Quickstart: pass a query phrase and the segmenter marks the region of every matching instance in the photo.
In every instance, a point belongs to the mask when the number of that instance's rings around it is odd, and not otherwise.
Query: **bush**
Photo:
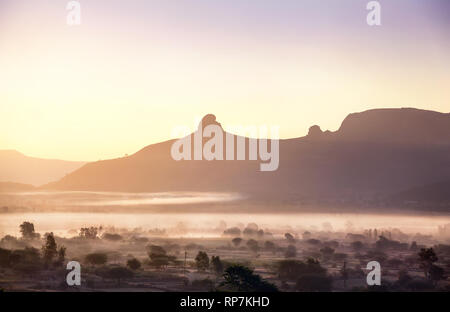
[[[105,272],[107,278],[116,279],[118,283],[119,286],[121,282],[124,279],[130,278],[134,276],[133,272],[128,269],[124,267],[114,267],[109,269]]]
[[[252,239],[251,239],[249,240],[248,240],[246,244],[249,249],[253,252],[255,253],[258,252],[259,248],[258,243],[256,240]]]
[[[232,242],[235,247],[238,247],[241,243],[243,241],[242,238],[238,237],[237,237],[233,239],[232,238]]]
[[[299,277],[304,275],[311,274],[326,275],[326,269],[321,266],[319,262],[313,259],[309,259],[305,262],[296,260],[283,260],[278,263],[278,272],[280,279],[285,280],[298,280]]]
[[[215,273],[218,274],[219,274],[223,273],[224,267],[222,262],[219,256],[212,256],[211,260],[211,264]]]
[[[226,289],[233,291],[244,292],[273,292],[278,291],[276,286],[262,279],[259,275],[255,274],[252,270],[247,267],[239,265],[234,265],[227,268],[223,276],[225,281],[221,283],[221,286],[226,287]]]
[[[211,280],[207,278],[206,279],[194,280],[192,282],[192,287],[195,288],[205,290],[213,290],[214,288],[214,282]]]
[[[322,292],[331,291],[332,283],[332,277],[322,274],[313,273],[309,273],[301,276],[297,281],[296,286],[296,290],[300,291],[315,292]]]
[[[196,265],[199,271],[204,271],[208,269],[209,267],[209,258],[206,252],[201,251],[200,250],[195,258],[196,264]]]
[[[296,247],[292,245],[289,245],[287,248],[286,252],[285,253],[285,257],[288,258],[295,258],[297,253]]]
[[[171,262],[175,262],[175,258],[176,257],[167,255],[166,251],[163,247],[155,245],[151,245],[149,248],[149,252],[150,264],[151,265],[157,268],[162,268],[166,266]]]
[[[11,250],[0,248],[0,267],[10,267],[11,263]]]
[[[138,270],[141,266],[141,262],[137,259],[136,258],[132,258],[127,261],[127,265],[130,269],[134,270]]]
[[[93,253],[86,255],[85,260],[88,263],[94,265],[102,265],[106,263],[107,261],[107,255],[104,253]]]
[[[106,240],[113,241],[119,241],[123,239],[121,235],[117,234],[106,233],[102,235],[102,238]]]
[[[226,229],[223,233],[223,235],[228,236],[239,236],[241,235],[241,231],[238,227],[234,227],[232,228]]]

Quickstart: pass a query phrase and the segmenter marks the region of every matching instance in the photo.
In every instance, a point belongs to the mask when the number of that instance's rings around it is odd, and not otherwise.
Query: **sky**
[[[223,125],[260,126],[279,126],[282,139],[306,135],[310,126],[317,124],[324,130],[336,131],[347,114],[375,108],[408,107],[450,112],[450,0],[381,0],[381,26],[368,26],[366,22],[368,0],[131,0],[79,0],[81,7],[81,25],[67,26],[66,0],[0,0],[0,149],[13,149],[35,157],[90,161],[113,158],[133,153],[150,144],[174,138],[174,129],[181,126],[193,128],[198,119],[211,112]]]

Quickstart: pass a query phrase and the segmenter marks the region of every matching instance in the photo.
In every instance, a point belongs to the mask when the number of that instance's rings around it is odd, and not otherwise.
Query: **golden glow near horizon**
[[[196,119],[208,113],[216,114],[218,121],[226,125],[279,125],[281,138],[299,137],[306,134],[310,126],[317,124],[324,130],[337,130],[343,120],[349,113],[383,107],[411,107],[450,112],[450,65],[448,33],[444,33],[431,21],[420,21],[428,31],[421,34],[403,34],[395,27],[389,33],[389,22],[384,22],[382,30],[370,28],[362,23],[354,27],[347,26],[340,30],[325,29],[309,32],[300,19],[297,25],[282,25],[268,33],[251,29],[254,16],[249,14],[250,32],[244,23],[210,27],[174,17],[169,14],[134,15],[116,3],[103,7],[82,1],[82,25],[70,27],[65,25],[65,10],[43,1],[41,8],[33,11],[19,1],[0,5],[0,67],[0,149],[14,149],[31,156],[72,160],[95,160],[119,157],[136,152],[147,145],[172,138],[172,129],[183,124],[192,128]],[[299,27],[301,34],[285,34],[283,26],[292,31],[292,27]],[[361,20],[365,20],[363,9]]]

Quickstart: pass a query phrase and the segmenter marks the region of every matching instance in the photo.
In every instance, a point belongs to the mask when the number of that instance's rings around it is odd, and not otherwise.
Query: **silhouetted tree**
[[[87,255],[86,254],[85,261],[88,263],[92,265],[102,265],[106,263],[108,258],[106,254],[97,252],[98,253],[91,253]]]
[[[122,240],[122,236],[118,234],[112,233],[113,234],[109,233],[105,233],[102,235],[102,239],[108,240],[111,241],[118,241]]]
[[[311,273],[309,274],[305,274],[300,277],[297,281],[296,286],[296,290],[300,291],[313,292],[327,292],[331,291],[332,284],[332,280],[331,276]]]
[[[302,238],[305,240],[307,240],[311,238],[311,233],[309,231],[305,231],[302,235]]]
[[[361,250],[364,246],[364,244],[360,241],[355,241],[350,244],[353,250],[355,250],[357,252]]]
[[[252,239],[251,239],[249,240],[248,240],[246,244],[247,244],[247,246],[252,252],[257,253],[259,249],[259,246],[257,241]]]
[[[427,279],[431,279],[430,274],[431,268],[434,262],[438,261],[438,259],[433,249],[434,248],[422,248],[418,254],[420,263],[421,266],[424,271],[425,278]]]
[[[289,245],[287,248],[286,252],[285,253],[285,257],[288,258],[295,258],[297,253],[296,247],[293,245]]]
[[[243,241],[242,238],[238,237],[237,237],[233,239],[232,238],[232,242],[235,247],[238,247],[241,243]]]
[[[9,267],[11,264],[11,250],[0,248],[0,267]]]
[[[122,280],[125,279],[133,277],[133,272],[128,269],[124,267],[112,267],[114,268],[110,268],[106,273],[106,276],[110,278],[118,280],[117,281],[119,286],[120,286]]]
[[[81,228],[80,231],[79,235],[81,238],[90,239],[96,239],[98,234],[99,229],[96,227],[88,227],[84,228]]]
[[[285,235],[284,235],[286,239],[289,243],[295,243],[295,239],[293,235],[289,233],[285,233]]]
[[[53,234],[52,232],[50,233],[46,233],[45,236],[45,242],[43,246],[42,245],[43,258],[46,264],[50,263],[57,254],[57,245]]]
[[[60,246],[60,248],[58,250],[58,262],[63,263],[65,261],[66,251],[66,247],[62,246]]]
[[[264,248],[267,250],[274,251],[276,248],[275,242],[274,244],[272,241],[266,241],[264,244]]]
[[[206,252],[201,251],[200,250],[195,258],[196,264],[196,265],[199,271],[204,271],[208,269],[209,267],[209,258]]]
[[[323,268],[317,260],[310,258],[305,262],[297,260],[283,260],[278,263],[278,272],[280,280],[297,280],[301,276],[307,274],[311,274],[326,275],[327,272],[325,268]]]
[[[212,256],[211,259],[211,264],[215,273],[218,275],[223,273],[224,269],[223,263],[222,262],[219,256]]]
[[[127,260],[127,265],[130,269],[134,270],[134,271],[139,269],[141,267],[141,263],[138,259],[134,258]]]
[[[445,279],[445,273],[444,269],[438,266],[433,264],[430,268],[429,271],[429,278],[433,284],[435,286],[436,286],[437,282]]]
[[[333,248],[326,246],[319,250],[322,254],[324,260],[329,260],[331,258],[335,251]]]
[[[233,228],[226,229],[223,233],[223,235],[230,236],[240,236],[241,234],[241,230],[237,227],[231,227]]]
[[[240,265],[232,265],[225,270],[224,276],[224,282],[221,283],[221,285],[232,291],[245,292],[273,292],[278,291],[276,286],[262,279],[259,275],[255,274],[252,270],[247,267]]]
[[[39,237],[39,234],[35,233],[34,224],[29,222],[24,221],[20,226],[20,230],[23,239],[34,239]]]
[[[163,268],[169,264],[169,262],[171,262],[175,261],[175,257],[167,255],[166,251],[163,247],[155,245],[151,245],[149,248],[149,257],[151,261],[150,264],[158,268]]]

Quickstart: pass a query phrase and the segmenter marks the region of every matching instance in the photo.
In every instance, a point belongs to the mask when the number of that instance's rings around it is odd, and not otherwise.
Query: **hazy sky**
[[[412,107],[450,112],[450,0],[381,0],[381,27],[369,27],[366,22],[366,0],[141,0],[81,0],[81,25],[69,27],[66,23],[66,0],[0,0],[0,149],[14,149],[31,156],[77,160],[94,160],[111,158],[133,153],[147,145],[171,138],[173,128],[182,125],[193,127],[195,119],[212,112],[223,125],[279,125],[282,138],[304,136],[311,125],[318,124],[324,129],[336,130],[345,116],[352,112],[381,107]]]

